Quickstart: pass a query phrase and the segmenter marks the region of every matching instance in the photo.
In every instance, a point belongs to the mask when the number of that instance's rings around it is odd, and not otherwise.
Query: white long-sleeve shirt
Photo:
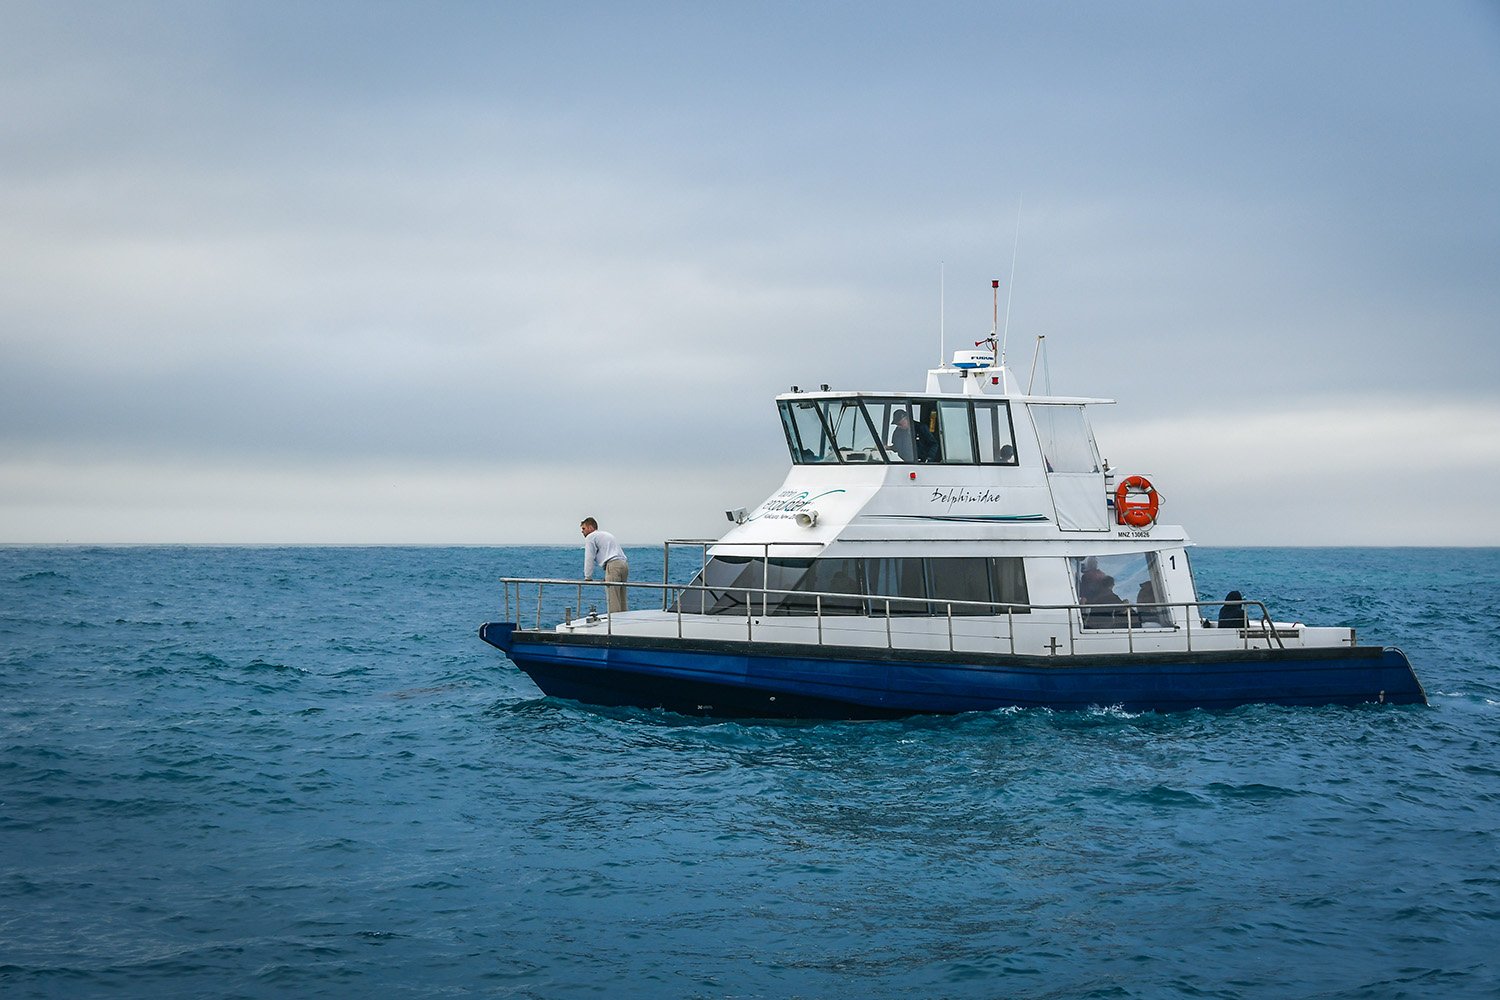
[[[584,541],[584,560],[583,579],[591,579],[596,564],[601,568],[612,559],[626,559],[623,550],[613,535],[597,528],[588,534]]]

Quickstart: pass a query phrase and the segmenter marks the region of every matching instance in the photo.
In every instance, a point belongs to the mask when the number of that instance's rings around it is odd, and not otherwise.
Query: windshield
[[[961,400],[914,397],[780,400],[779,407],[792,461],[796,464],[858,463],[996,465],[1019,464],[1009,405],[1005,400]]]

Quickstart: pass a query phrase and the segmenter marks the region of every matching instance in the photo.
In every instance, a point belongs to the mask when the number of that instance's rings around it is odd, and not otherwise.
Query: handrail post
[[[950,647],[950,652],[955,651],[954,638],[953,606],[951,602],[946,603],[947,615],[948,635]]]
[[[747,624],[747,642],[753,641],[753,606],[751,592],[748,588],[745,592],[746,602]]]
[[[815,596],[815,610],[818,644],[821,648],[823,644],[823,623],[822,618],[821,593]]]
[[[769,581],[769,543],[763,543],[763,557],[762,561],[763,565],[762,596],[762,615],[766,616],[767,612]]]
[[[888,597],[885,601],[887,642],[889,648],[893,648],[892,630],[891,621],[891,607],[890,600]]]
[[[537,606],[535,626],[537,631],[541,631],[541,619],[544,585],[538,581],[537,588]]]
[[[1016,646],[1014,626],[1014,605],[1007,604],[1007,623],[1009,635],[1009,644],[1010,652],[1013,656],[1016,651]]]

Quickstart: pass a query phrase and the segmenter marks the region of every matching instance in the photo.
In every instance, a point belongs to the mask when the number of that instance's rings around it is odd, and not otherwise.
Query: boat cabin
[[[747,601],[765,616],[962,617],[1029,614],[1034,606],[1080,606],[1085,629],[1177,628],[1187,611],[1164,604],[1196,600],[1183,529],[1155,522],[1159,499],[1147,480],[1150,516],[1128,524],[1121,515],[1116,477],[1101,457],[1088,420],[1087,407],[1112,400],[1031,395],[1018,389],[1010,372],[963,351],[952,365],[932,370],[924,393],[805,391],[795,387],[775,400],[792,467],[782,487],[752,512],[729,512],[736,526],[708,547],[697,580],[669,609],[687,614],[744,615]]]

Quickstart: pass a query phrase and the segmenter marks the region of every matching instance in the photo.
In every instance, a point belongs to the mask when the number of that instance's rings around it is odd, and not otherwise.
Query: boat
[[[1253,703],[1297,705],[1426,704],[1424,689],[1401,649],[1358,642],[1353,628],[1276,620],[1263,602],[1233,592],[1221,601],[1199,599],[1184,528],[1161,520],[1164,498],[1150,474],[1121,474],[1100,456],[1089,411],[1114,400],[1034,394],[1006,364],[993,335],[929,371],[922,393],[792,389],[774,400],[791,464],[782,486],[752,510],[726,510],[731,526],[718,538],[666,541],[661,583],[628,583],[629,610],[605,613],[604,583],[556,578],[505,578],[502,620],[482,624],[480,637],[510,658],[546,695],[591,704],[743,718],[859,719],[1014,709],[1161,711],[1226,709]]]

